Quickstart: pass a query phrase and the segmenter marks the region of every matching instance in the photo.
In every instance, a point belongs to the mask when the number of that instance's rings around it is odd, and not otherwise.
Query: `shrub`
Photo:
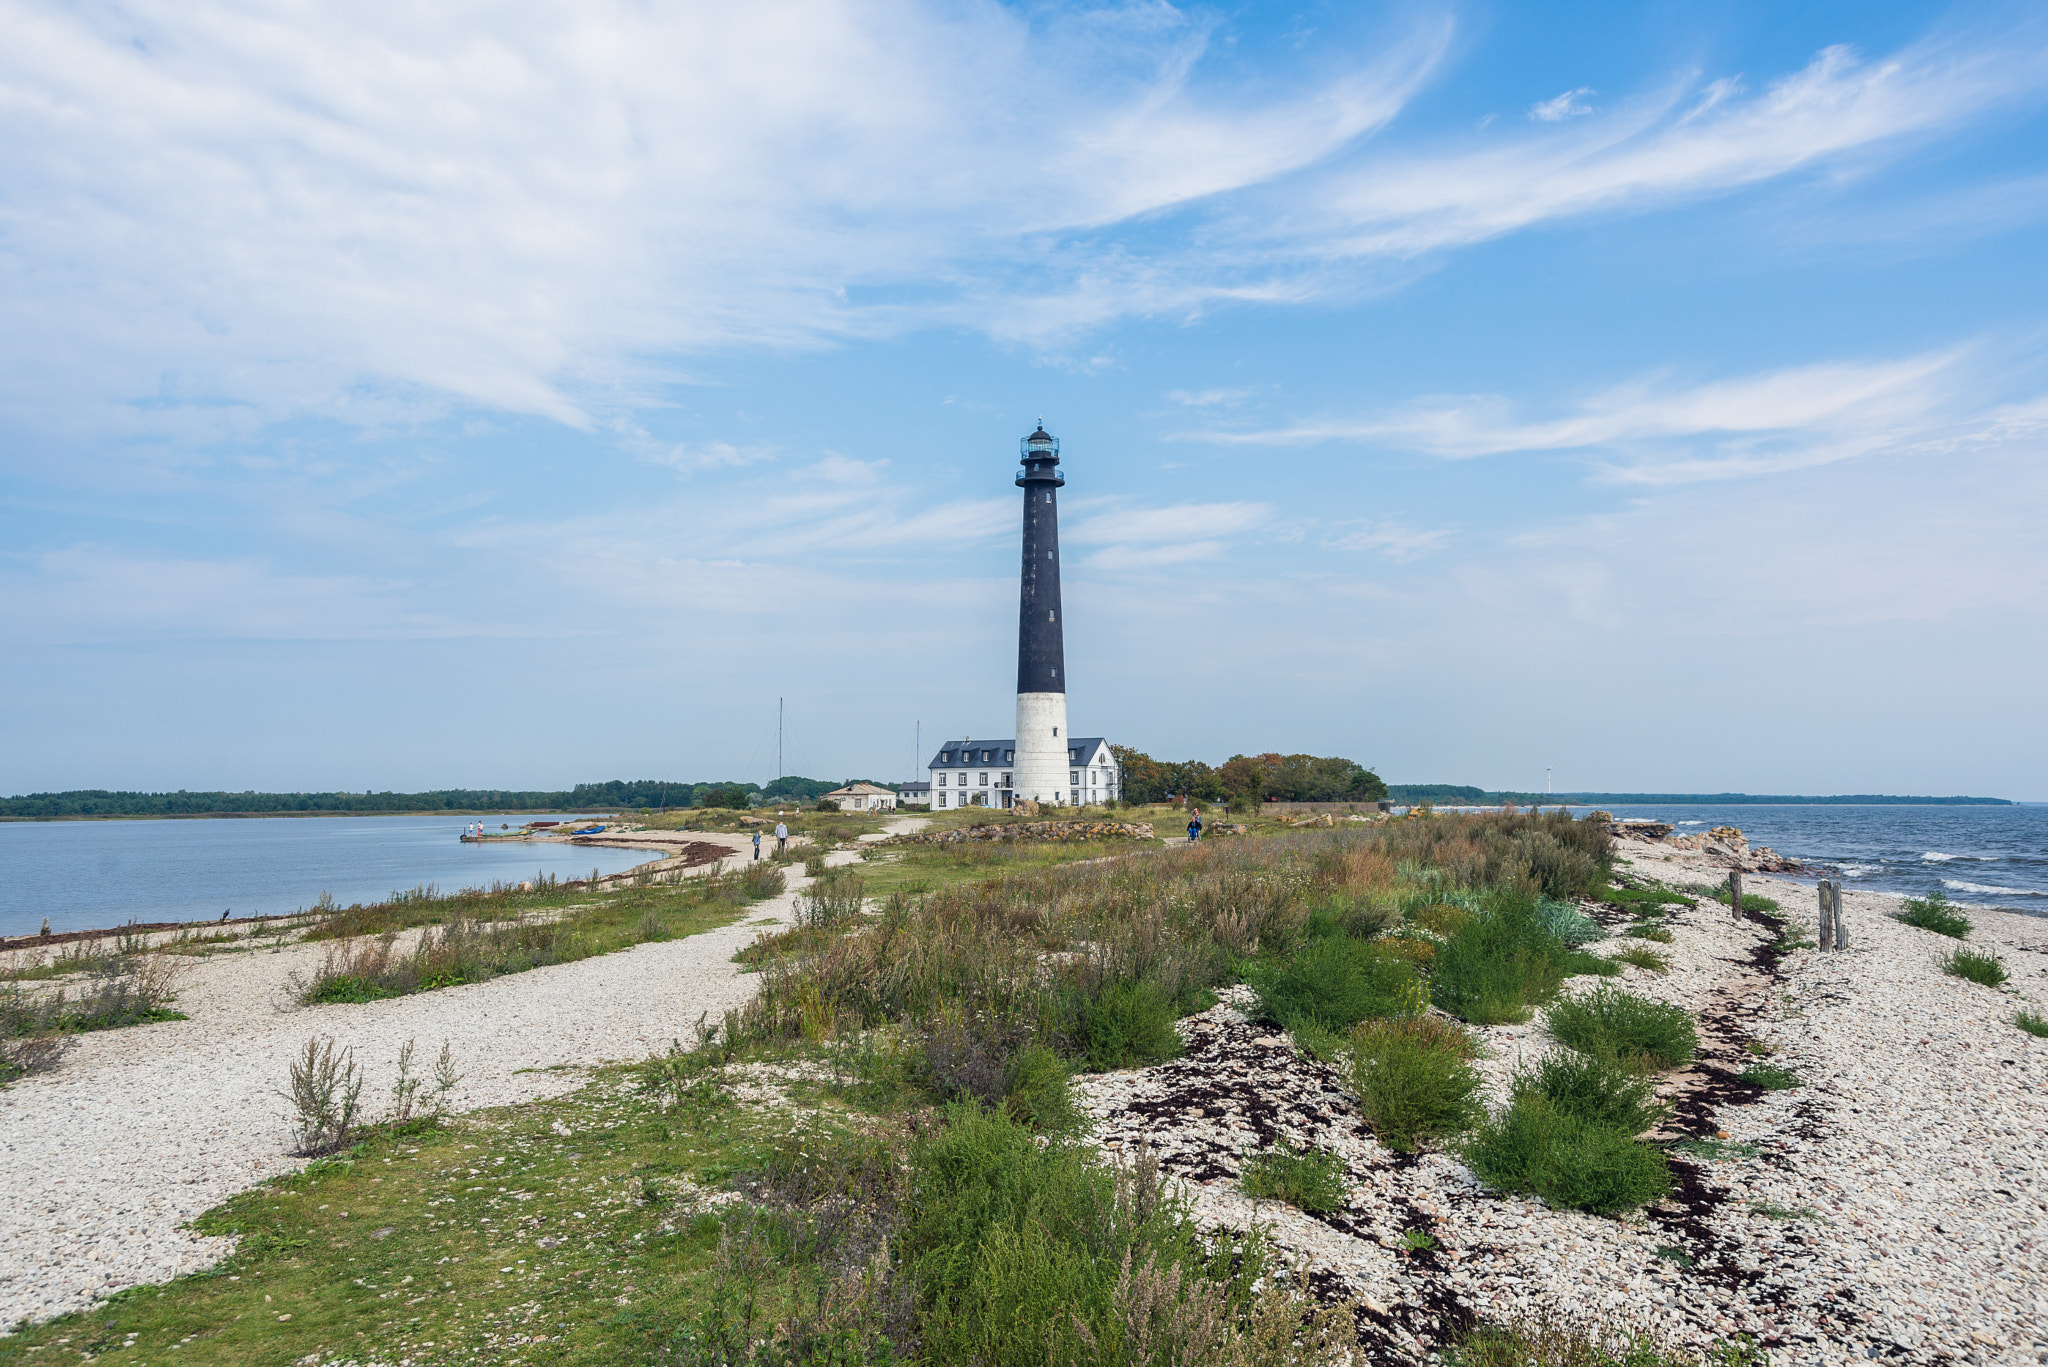
[[[1616,961],[1597,954],[1581,951],[1573,951],[1566,958],[1566,971],[1568,976],[1590,975],[1604,977],[1619,977],[1623,969]]]
[[[1604,1214],[1621,1214],[1663,1197],[1669,1190],[1668,1166],[1662,1154],[1620,1130],[1573,1116],[1538,1094],[1524,1093],[1497,1119],[1483,1121],[1464,1150],[1465,1161],[1481,1179],[1500,1190],[1536,1194],[1554,1207]]]
[[[1436,954],[1429,987],[1437,1005],[1473,1024],[1492,1024],[1527,1020],[1533,1007],[1552,997],[1565,976],[1570,950],[1551,935],[1532,898],[1503,898],[1489,911],[1461,928]]]
[[[864,902],[865,880],[847,870],[836,870],[816,880],[797,895],[794,910],[795,923],[800,929],[835,930],[859,919]]]
[[[1629,928],[1625,933],[1628,937],[1668,944],[1673,941],[1673,932],[1666,927],[1649,924],[1637,924]]]
[[[786,888],[786,878],[782,869],[767,861],[749,861],[742,869],[739,875],[739,887],[747,901],[758,901],[781,894]]]
[[[1389,1148],[1407,1153],[1423,1143],[1467,1130],[1483,1113],[1477,1099],[1482,1080],[1469,1063],[1477,1048],[1465,1030],[1437,1018],[1425,1016],[1363,1023],[1351,1034],[1353,1086],[1377,1138]]]
[[[1292,1031],[1304,1025],[1325,1031],[1343,1031],[1362,1020],[1420,1013],[1427,1003],[1427,993],[1413,964],[1376,946],[1346,937],[1334,937],[1310,942],[1289,957],[1260,964],[1248,975],[1258,992],[1261,1014]]]
[[[1633,1136],[1661,1125],[1671,1114],[1670,1106],[1656,1098],[1652,1081],[1614,1062],[1571,1051],[1561,1051],[1545,1057],[1533,1068],[1517,1074],[1513,1083],[1513,1096],[1537,1095],[1563,1114]]]
[[[1801,1081],[1795,1073],[1778,1065],[1766,1064],[1755,1064],[1746,1068],[1740,1076],[1743,1080],[1766,1090],[1784,1090],[1801,1086]]]
[[[1184,1046],[1173,1024],[1180,1014],[1175,998],[1158,984],[1144,980],[1103,979],[1080,990],[1073,1003],[1070,1031],[1072,1049],[1087,1071],[1102,1072],[1154,1063],[1179,1056]]]
[[[18,1079],[55,1068],[68,1043],[63,1037],[51,1032],[38,1032],[15,1038],[0,1038],[0,1088]]]
[[[1909,898],[1904,900],[1902,910],[1894,915],[1894,919],[1906,924],[1956,939],[1966,939],[1974,926],[1968,919],[1953,909],[1944,892],[1937,890],[1924,899]]]
[[[1548,1012],[1547,1025],[1554,1038],[1593,1057],[1634,1066],[1671,1068],[1689,1061],[1697,1049],[1697,1032],[1691,1016],[1679,1006],[1652,1001],[1604,984],[1589,993],[1556,1002]]]
[[[300,1057],[290,1066],[289,1089],[279,1093],[292,1103],[295,1114],[295,1155],[310,1156],[333,1152],[352,1142],[360,1110],[360,1096],[365,1081],[349,1050],[336,1051],[333,1039],[309,1038]]]
[[[1063,1133],[1078,1127],[1082,1116],[1072,1097],[1070,1071],[1053,1050],[1043,1045],[1031,1045],[1016,1055],[1006,1073],[1002,1106],[1010,1119],[1039,1133]]]
[[[1343,1208],[1349,1201],[1343,1161],[1334,1154],[1312,1147],[1298,1148],[1284,1139],[1247,1160],[1242,1171],[1242,1185],[1246,1194],[1256,1199],[1278,1199],[1307,1212],[1316,1213]]]
[[[1944,972],[1989,987],[1998,987],[2006,981],[2009,974],[1995,954],[1958,947],[1939,962]]]
[[[2048,1019],[2035,1012],[2021,1011],[2014,1016],[2012,1023],[2020,1029],[2038,1037],[2048,1037]]]

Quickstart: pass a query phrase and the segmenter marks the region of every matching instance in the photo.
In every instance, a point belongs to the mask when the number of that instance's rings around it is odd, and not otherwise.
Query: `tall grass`
[[[0,1039],[11,1040],[99,1030],[185,1018],[169,1008],[176,997],[176,967],[173,959],[161,953],[106,956],[81,960],[87,970],[83,984],[35,991],[15,984],[0,990]]]
[[[1599,1214],[1621,1214],[1663,1197],[1669,1190],[1668,1166],[1661,1152],[1637,1141],[1625,1130],[1584,1118],[1532,1089],[1518,1094],[1504,1113],[1481,1124],[1463,1152],[1467,1162],[1485,1182],[1500,1189],[1537,1195],[1553,1206]]]

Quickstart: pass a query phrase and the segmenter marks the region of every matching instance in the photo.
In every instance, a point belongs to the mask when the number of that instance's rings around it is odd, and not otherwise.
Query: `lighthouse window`
[[[1048,550],[1047,555],[1048,560],[1053,559],[1053,551]]]
[[[1045,494],[1045,502],[1049,504],[1054,500],[1051,492],[1047,491]]]
[[[1056,611],[1049,609],[1048,618],[1049,621],[1056,621]]]

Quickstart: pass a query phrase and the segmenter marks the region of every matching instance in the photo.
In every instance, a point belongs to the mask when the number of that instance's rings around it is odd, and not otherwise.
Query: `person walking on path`
[[[788,829],[785,823],[778,822],[775,828],[775,834],[777,841],[777,854],[786,853],[786,844],[788,836]]]
[[[752,834],[753,859],[757,861],[761,858],[762,834],[757,830]]]
[[[1202,826],[1199,816],[1191,815],[1187,828],[1189,842],[1194,843],[1199,840]]]

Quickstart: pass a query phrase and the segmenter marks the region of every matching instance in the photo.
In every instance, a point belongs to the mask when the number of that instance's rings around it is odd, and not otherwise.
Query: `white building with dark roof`
[[[1014,739],[980,740],[965,738],[940,745],[929,764],[931,805],[934,811],[973,806],[1012,808],[1017,797]],[[1120,774],[1113,751],[1105,738],[1070,738],[1066,748],[1066,787],[1041,799],[1058,806],[1098,805],[1121,798]]]

